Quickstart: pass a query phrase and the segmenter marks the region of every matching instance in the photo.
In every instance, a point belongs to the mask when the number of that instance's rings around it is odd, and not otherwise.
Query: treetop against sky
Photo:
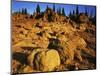
[[[85,5],[81,5],[69,4],[61,4],[55,3],[57,4],[52,3],[48,3],[36,2],[20,1],[17,1],[13,0],[12,3],[12,12],[20,11],[23,9],[21,8],[26,8],[27,9],[29,14],[33,14],[34,11],[35,13],[37,5],[39,4],[41,11],[42,12],[43,10],[44,12],[47,7],[48,4],[48,7],[53,8],[53,5],[55,5],[55,10],[57,10],[59,8],[64,8],[66,16],[67,15],[69,15],[69,13],[75,11],[77,6],[78,6],[80,14],[82,12],[83,12],[87,11],[90,16],[91,13],[91,11],[94,17],[96,14],[96,6]]]

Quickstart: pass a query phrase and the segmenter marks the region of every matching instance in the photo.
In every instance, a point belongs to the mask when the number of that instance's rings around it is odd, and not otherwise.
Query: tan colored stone
[[[34,60],[37,70],[44,71],[53,71],[56,67],[60,65],[60,59],[59,55],[57,51],[52,49],[53,50],[43,51],[41,52],[36,55],[35,62]]]
[[[23,69],[22,73],[29,73],[33,72],[33,68],[29,66],[27,66]]]
[[[34,49],[28,57],[27,57],[29,65],[32,66],[33,66],[33,62],[35,58],[34,58],[36,53],[43,51],[43,49],[35,49],[35,51]]]
[[[58,52],[55,50],[51,50],[46,53],[46,57],[44,61],[45,61],[44,66],[44,71],[53,71],[54,68],[60,65],[60,58]]]
[[[17,46],[22,47],[36,47],[36,45],[32,44],[32,42],[28,40],[23,40],[23,41],[16,43],[18,44],[13,45],[13,47],[19,47]]]

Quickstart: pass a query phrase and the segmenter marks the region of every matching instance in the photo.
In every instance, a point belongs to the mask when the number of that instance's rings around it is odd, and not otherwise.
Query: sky
[[[27,10],[29,14],[33,14],[34,11],[36,11],[37,4],[39,4],[41,9],[41,11],[45,11],[45,10],[47,6],[47,5],[51,8],[53,8],[53,3],[46,3],[36,2],[22,1],[18,1],[12,0],[12,12],[15,12],[20,10],[21,12],[22,8],[27,8]],[[95,6],[87,5],[82,5],[68,4],[55,4],[55,9],[60,8],[64,8],[65,10],[65,14],[68,16],[70,12],[74,12],[72,11],[77,9],[76,8],[78,5],[80,14],[81,12],[85,12],[85,7],[87,10],[87,11],[89,14],[90,15],[92,11],[93,16],[97,15],[96,14],[96,7]]]

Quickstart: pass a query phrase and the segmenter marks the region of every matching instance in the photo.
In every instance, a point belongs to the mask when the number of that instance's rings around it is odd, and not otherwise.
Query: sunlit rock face
[[[91,24],[89,20],[89,17],[83,13],[79,14],[78,15],[78,21],[75,21],[70,18],[71,17],[65,16],[60,14],[60,15],[56,12],[55,12],[50,8],[47,9],[47,10],[41,13],[36,13],[30,18],[30,14],[24,15],[20,13],[12,15],[12,66],[13,64],[12,69],[13,73],[25,73],[30,72],[28,73],[35,72],[45,72],[58,71],[62,71],[67,70],[65,71],[72,70],[91,69],[95,69],[96,62],[95,64],[96,53],[95,48],[96,50],[96,35],[95,37],[96,31],[96,26]]]

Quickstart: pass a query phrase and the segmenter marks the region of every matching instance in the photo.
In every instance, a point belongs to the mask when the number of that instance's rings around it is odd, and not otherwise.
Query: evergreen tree
[[[93,24],[96,25],[96,14],[93,18]]]
[[[59,14],[61,14],[61,8],[59,8]]]
[[[24,14],[27,14],[27,9],[25,7],[24,11]]]
[[[64,8],[62,10],[62,15],[65,16],[66,16]]]
[[[55,13],[55,3],[53,6],[53,10]]]
[[[22,12],[20,13],[25,14],[27,14],[27,9],[25,8],[26,9],[22,8]]]
[[[85,15],[88,15],[87,8],[85,6]]]
[[[69,17],[73,16],[72,15],[71,11],[70,10]]]
[[[75,15],[75,11],[73,9],[73,15]]]
[[[79,8],[80,7],[76,6],[76,15],[80,14],[79,13]]]
[[[22,14],[24,14],[24,9],[22,7]]]
[[[46,10],[50,9],[49,8],[49,6],[47,4]]]
[[[39,13],[40,13],[40,8],[39,3],[36,8],[36,12]]]
[[[61,15],[61,8],[59,7],[57,11],[58,14]]]
[[[93,10],[91,10],[90,14],[90,18],[94,17],[93,16]]]

